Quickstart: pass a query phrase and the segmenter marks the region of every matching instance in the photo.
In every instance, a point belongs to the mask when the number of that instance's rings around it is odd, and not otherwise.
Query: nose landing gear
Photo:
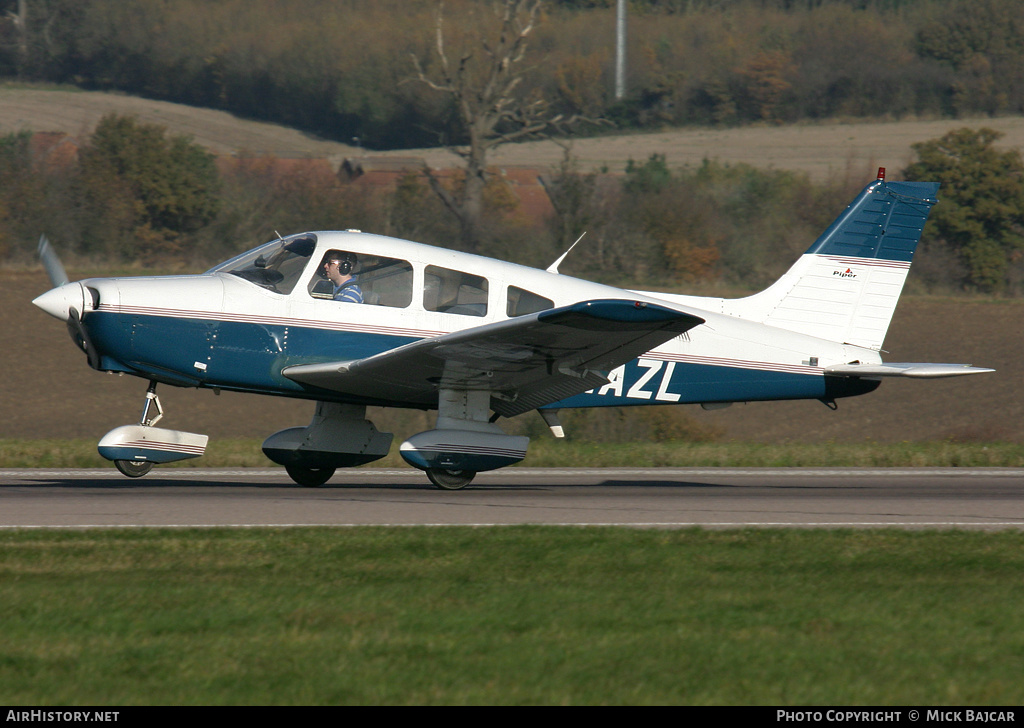
[[[198,457],[204,454],[208,439],[207,435],[157,428],[152,426],[163,417],[163,410],[156,392],[156,382],[150,382],[146,395],[146,401],[139,424],[119,427],[106,434],[97,445],[101,456],[114,462],[115,467],[127,477],[137,478],[146,475],[157,464]]]

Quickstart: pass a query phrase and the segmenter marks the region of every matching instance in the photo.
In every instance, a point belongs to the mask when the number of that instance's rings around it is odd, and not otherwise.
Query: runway
[[[309,489],[293,485],[282,469],[156,469],[143,479],[127,479],[112,469],[78,470],[0,470],[0,528],[344,526],[376,525],[493,526],[522,524],[678,528],[799,527],[1024,529],[1024,469],[948,469],[944,468],[856,469],[548,469],[514,468],[482,474],[465,490],[452,492],[435,489],[415,470],[357,469],[338,473],[325,487]]]

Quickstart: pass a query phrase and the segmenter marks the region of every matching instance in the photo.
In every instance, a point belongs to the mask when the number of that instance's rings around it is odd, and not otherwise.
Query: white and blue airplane
[[[39,252],[55,288],[33,300],[36,306],[64,321],[93,369],[133,375],[150,381],[141,422],[115,429],[101,439],[98,450],[127,476],[143,476],[156,464],[203,455],[207,436],[155,427],[162,414],[156,384],[302,398],[317,402],[311,424],[276,432],[263,443],[263,452],[302,486],[321,486],[341,467],[358,466],[386,456],[393,440],[365,418],[367,405],[437,411],[436,426],[401,443],[400,455],[442,489],[462,489],[479,473],[523,461],[529,438],[505,434],[496,420],[537,410],[557,437],[562,435],[557,412],[563,408],[694,403],[710,409],[748,401],[815,399],[834,408],[836,399],[872,392],[884,377],[943,377],[993,371],[962,364],[883,363],[880,350],[939,184],[887,181],[880,173],[778,281],[762,292],[736,300],[623,290],[558,274],[560,259],[546,271],[356,230],[300,233],[277,239],[227,261],[200,275],[87,279],[72,283],[44,237]]]

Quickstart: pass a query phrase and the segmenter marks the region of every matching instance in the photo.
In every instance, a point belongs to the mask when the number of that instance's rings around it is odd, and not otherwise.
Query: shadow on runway
[[[621,480],[607,480],[593,484],[580,484],[593,487],[630,488],[658,488],[673,489],[692,488],[696,489],[709,488],[715,488],[732,489],[745,487],[733,484],[672,480],[645,480],[641,481]]]
[[[225,476],[221,479],[214,475],[207,474],[196,479],[159,477],[130,479],[116,474],[110,476],[84,477],[37,476],[29,475],[21,476],[16,482],[0,482],[0,491],[19,489],[65,489],[75,491],[116,491],[133,492],[171,490],[236,490],[250,489],[265,491],[277,490],[284,494],[319,493],[369,489],[379,491],[436,491],[440,494],[476,491],[523,491],[538,490],[542,486],[499,484],[472,484],[459,491],[443,491],[412,473],[407,481],[403,479],[399,482],[382,482],[377,480],[329,482],[319,487],[303,487],[291,482],[287,475],[282,473],[281,477],[265,476],[254,479],[236,476]]]

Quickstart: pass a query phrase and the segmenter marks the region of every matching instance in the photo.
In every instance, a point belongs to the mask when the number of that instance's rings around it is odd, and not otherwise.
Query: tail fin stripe
[[[880,259],[831,256],[822,256],[826,259],[840,265],[849,265],[868,266],[880,268],[890,268],[906,270],[910,268],[910,262],[898,261],[892,261]]]

